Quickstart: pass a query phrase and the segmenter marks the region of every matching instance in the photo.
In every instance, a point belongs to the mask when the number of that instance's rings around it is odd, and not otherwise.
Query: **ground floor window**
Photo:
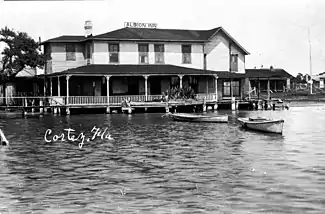
[[[231,84],[232,86],[232,90],[233,96],[240,96],[240,81],[236,80],[232,81],[232,84],[228,80],[223,82],[223,96],[229,96],[230,98],[231,94],[231,89],[230,91]]]

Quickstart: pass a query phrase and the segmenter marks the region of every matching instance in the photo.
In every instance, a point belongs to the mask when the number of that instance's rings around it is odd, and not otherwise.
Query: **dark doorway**
[[[138,95],[139,93],[139,78],[135,77],[129,77],[128,80],[128,94],[131,95]]]
[[[150,81],[149,79],[150,83],[150,94],[153,95],[160,95],[162,93],[161,90],[161,78],[159,77],[149,77]]]

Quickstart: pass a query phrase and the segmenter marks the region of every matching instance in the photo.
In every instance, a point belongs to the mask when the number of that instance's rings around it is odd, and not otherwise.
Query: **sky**
[[[16,30],[26,32],[37,41],[40,36],[42,41],[62,35],[84,35],[84,24],[86,20],[91,20],[93,25],[93,34],[98,34],[122,28],[127,21],[134,22],[157,23],[159,28],[205,30],[221,26],[241,44],[251,54],[246,57],[246,68],[262,67],[267,68],[271,66],[284,69],[293,75],[300,73],[309,74],[311,70],[313,75],[325,71],[325,0],[319,0],[184,0],[99,0],[77,1],[8,1],[0,0],[0,28],[7,27]],[[310,69],[310,58],[309,37],[311,44],[312,65]],[[308,34],[308,28],[310,32],[310,38]]]

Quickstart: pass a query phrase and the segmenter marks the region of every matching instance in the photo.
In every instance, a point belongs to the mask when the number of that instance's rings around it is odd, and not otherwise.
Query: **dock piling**
[[[110,114],[110,107],[106,107],[106,113],[109,114]]]
[[[231,100],[231,110],[234,111],[236,110],[236,104],[235,97],[232,97]]]

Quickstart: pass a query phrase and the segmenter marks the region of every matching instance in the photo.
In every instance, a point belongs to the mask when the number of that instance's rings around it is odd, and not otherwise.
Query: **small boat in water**
[[[6,138],[1,128],[0,130],[0,140],[1,146],[9,146],[9,142]]]
[[[258,117],[256,118],[238,118],[239,123],[243,126],[242,127],[249,129],[254,130],[265,132],[273,133],[282,134],[283,130],[283,128],[284,120],[280,119],[281,120],[276,120]]]
[[[166,115],[173,118],[175,121],[194,122],[205,122],[222,123],[227,123],[228,121],[228,115],[204,115],[185,113],[167,113]]]

